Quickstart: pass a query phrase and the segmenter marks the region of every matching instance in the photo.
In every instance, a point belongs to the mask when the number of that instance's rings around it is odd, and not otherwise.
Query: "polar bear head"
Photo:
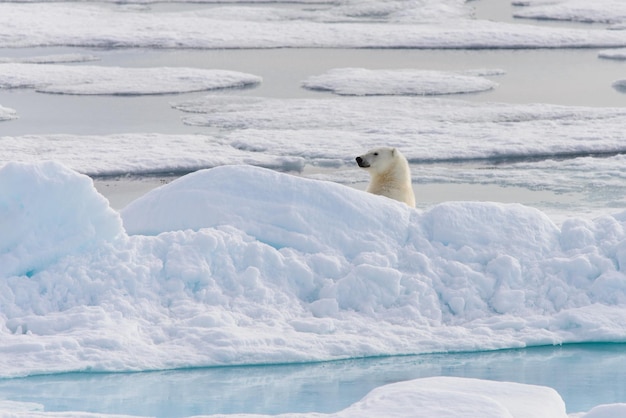
[[[370,150],[366,154],[356,157],[357,164],[361,167],[369,171],[382,173],[390,170],[395,164],[395,159],[397,150],[395,148],[385,147],[381,147]]]

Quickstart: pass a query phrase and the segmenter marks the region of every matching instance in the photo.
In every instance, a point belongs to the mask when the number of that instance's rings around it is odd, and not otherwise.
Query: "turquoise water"
[[[360,399],[373,388],[394,382],[432,376],[456,376],[544,385],[556,389],[566,402],[568,413],[587,411],[597,404],[626,402],[626,344],[580,344],[487,352],[356,359],[322,363],[289,365],[225,367],[136,373],[73,373],[0,380],[0,399],[43,404],[46,411],[81,411],[103,413],[178,417],[202,414],[231,413],[251,413],[274,414],[293,412],[334,412],[345,408]]]

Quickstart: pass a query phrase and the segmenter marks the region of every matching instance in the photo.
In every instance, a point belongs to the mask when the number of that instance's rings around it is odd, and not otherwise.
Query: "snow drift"
[[[227,166],[193,173],[146,195],[122,211],[123,227],[118,215],[94,189],[89,179],[55,163],[25,164],[11,163],[0,169],[0,216],[2,220],[0,298],[0,368],[4,377],[71,370],[149,370],[179,367],[312,361],[393,354],[492,349],[583,341],[625,341],[626,332],[623,322],[626,283],[622,269],[626,259],[623,216],[607,216],[594,221],[571,219],[558,229],[542,212],[519,205],[461,202],[442,204],[422,213],[390,200],[332,183],[310,180],[247,166]]]

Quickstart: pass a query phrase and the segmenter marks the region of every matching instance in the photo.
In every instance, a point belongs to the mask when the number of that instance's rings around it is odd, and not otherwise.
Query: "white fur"
[[[415,198],[412,186],[410,170],[407,160],[396,148],[382,147],[368,151],[367,153],[356,158],[357,162],[361,168],[365,169],[370,173],[371,181],[367,189],[367,192],[387,197],[404,203],[411,207],[415,207]]]

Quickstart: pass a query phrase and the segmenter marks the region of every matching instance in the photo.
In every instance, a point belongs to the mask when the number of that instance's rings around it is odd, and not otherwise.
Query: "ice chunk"
[[[328,90],[340,95],[366,96],[373,95],[440,95],[478,92],[493,89],[498,84],[482,77],[449,72],[437,71],[415,70],[371,70],[360,68],[340,68],[331,70],[321,75],[310,77],[302,82],[303,87],[314,90]]]

